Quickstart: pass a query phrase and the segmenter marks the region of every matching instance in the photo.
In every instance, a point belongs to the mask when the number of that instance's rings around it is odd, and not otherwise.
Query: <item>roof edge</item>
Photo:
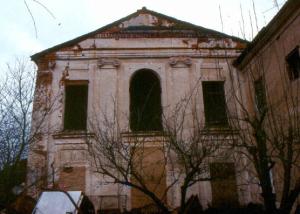
[[[65,42],[59,44],[39,52],[32,55],[31,58],[35,63],[40,57],[64,47],[75,44],[81,41],[94,34],[98,33],[107,29],[111,27],[129,19],[136,16],[140,13],[145,12],[155,15],[174,22],[178,22],[196,29],[209,31],[217,35],[233,39],[233,40],[242,42],[247,43],[249,43],[249,41],[233,36],[214,30],[207,28],[202,27],[188,22],[179,20],[170,16],[165,15],[151,10],[149,10],[144,7],[140,9],[133,13],[109,24],[90,32]]]
[[[137,11],[125,17],[115,21],[109,24],[95,30],[88,33],[82,35],[78,37],[76,37],[72,39],[54,46],[39,52],[32,55],[31,54],[31,58],[35,63],[36,61],[41,56],[42,56],[58,49],[81,41],[87,37],[96,33],[100,31],[102,31],[129,18],[133,17],[134,15],[138,13],[138,11]]]
[[[249,61],[254,57],[256,51],[262,48],[266,45],[268,40],[274,36],[274,32],[275,32],[282,27],[291,16],[290,15],[292,14],[300,8],[300,1],[298,0],[288,0],[280,10],[265,27],[263,27],[248,46],[244,50],[240,56],[234,61],[233,65],[241,70],[245,65]]]

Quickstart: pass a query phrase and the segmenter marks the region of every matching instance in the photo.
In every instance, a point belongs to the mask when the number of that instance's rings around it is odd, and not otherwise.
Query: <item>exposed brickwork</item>
[[[59,182],[59,186],[69,191],[85,191],[85,186],[86,168],[84,167],[71,167],[65,169],[60,172]]]
[[[40,85],[44,85],[42,86],[48,85],[52,83],[52,73],[50,72],[39,72],[37,75],[37,79],[36,83],[37,87],[40,87]]]
[[[45,55],[39,59],[36,63],[38,67],[39,72],[40,71],[44,71],[49,69],[49,63],[50,61],[54,61],[56,58],[56,53],[54,52],[52,53],[50,53]]]

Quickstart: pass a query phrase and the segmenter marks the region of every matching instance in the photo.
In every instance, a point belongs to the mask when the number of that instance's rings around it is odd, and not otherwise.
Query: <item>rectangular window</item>
[[[234,163],[210,163],[210,174],[212,179],[211,183],[212,193],[212,202],[213,206],[217,207],[222,206],[237,206],[238,204],[238,198],[237,187]]]
[[[65,101],[64,122],[64,130],[84,130],[86,129],[87,117],[87,112],[88,90],[88,84],[74,84],[70,83],[72,84],[67,84],[65,87]]]
[[[207,126],[227,126],[228,124],[226,110],[225,94],[224,89],[224,82],[222,81],[204,81],[206,82],[202,82],[204,105],[205,121]]]
[[[254,81],[255,99],[257,109],[260,114],[262,114],[265,110],[266,112],[266,100],[265,87],[264,82],[262,78],[257,79],[259,80]]]
[[[287,55],[286,60],[288,67],[289,76],[291,80],[294,80],[299,78],[300,76],[300,61],[299,46],[298,46]]]

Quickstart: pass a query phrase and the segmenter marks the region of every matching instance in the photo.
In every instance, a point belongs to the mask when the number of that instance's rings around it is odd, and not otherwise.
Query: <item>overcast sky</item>
[[[0,22],[0,66],[2,70],[5,63],[11,61],[16,56],[23,56],[28,57],[33,54],[42,50],[74,38],[99,28],[130,14],[145,6],[149,9],[185,21],[208,28],[224,32],[228,34],[243,37],[241,28],[245,22],[246,39],[251,39],[252,35],[256,35],[257,31],[252,1],[254,2],[257,19],[257,24],[259,29],[266,25],[269,21],[278,11],[275,0],[167,0],[38,0],[43,6],[34,0],[9,0],[2,4],[0,10],[1,17]],[[35,32],[34,23],[27,9],[27,5],[30,10],[35,21],[37,32]],[[280,8],[286,0],[277,0]],[[223,27],[220,16],[220,10],[222,15]]]

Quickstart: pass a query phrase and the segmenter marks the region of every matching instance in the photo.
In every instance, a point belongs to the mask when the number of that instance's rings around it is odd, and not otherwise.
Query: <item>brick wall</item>
[[[59,179],[59,186],[60,186],[66,190],[69,191],[85,191],[85,179],[86,173],[85,175],[86,169],[85,167],[68,167],[61,171]]]

